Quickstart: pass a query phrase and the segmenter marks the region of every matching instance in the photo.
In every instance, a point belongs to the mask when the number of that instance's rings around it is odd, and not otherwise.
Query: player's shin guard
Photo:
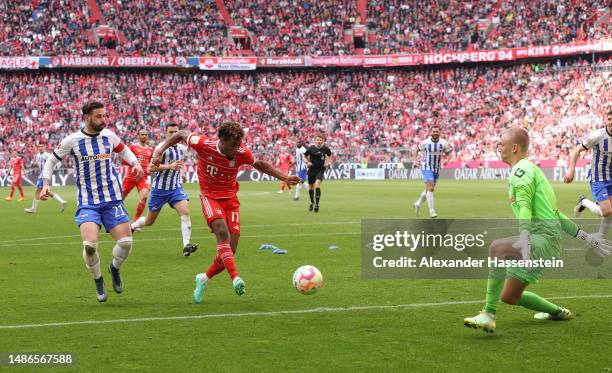
[[[221,258],[219,254],[217,254],[213,260],[213,261],[208,269],[205,274],[207,279],[210,279],[220,273],[225,269],[225,267]]]
[[[315,198],[316,204],[318,207],[321,196],[321,189],[319,188],[315,188]]]
[[[135,222],[137,220],[141,217],[141,216],[143,212],[146,205],[146,201],[144,201],[140,200],[137,206],[136,212],[133,218]]]
[[[226,268],[232,280],[238,276],[237,268],[236,266],[233,252],[229,242],[219,242],[217,245],[217,249],[218,255],[221,259],[225,268]]]
[[[188,215],[182,215],[180,216],[181,224],[181,228],[183,243],[183,247],[190,243],[191,233],[191,225],[190,216]]]
[[[131,251],[132,245],[132,236],[127,236],[129,237],[124,237],[116,241],[116,245],[114,246],[112,251],[113,257],[112,265],[117,269],[119,269],[124,261],[127,259]]]
[[[101,277],[100,260],[98,252],[98,243],[96,242],[83,241],[83,258],[85,263],[88,270],[92,275],[95,280]]]
[[[562,311],[560,307],[550,302],[536,294],[525,290],[518,300],[516,304],[528,309],[532,310],[546,313],[551,314],[556,314]]]
[[[506,272],[504,268],[498,268],[494,266],[490,268],[488,277],[486,295],[486,300],[485,304],[484,311],[494,314],[496,313],[497,307],[501,296],[501,292],[505,281],[505,276]]]
[[[599,232],[601,236],[601,237],[605,237],[607,234],[611,225],[612,225],[612,216],[602,218],[600,224]]]

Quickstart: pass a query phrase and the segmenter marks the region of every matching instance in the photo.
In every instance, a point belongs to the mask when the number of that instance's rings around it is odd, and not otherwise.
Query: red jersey
[[[11,174],[13,177],[20,176],[22,172],[23,163],[23,159],[20,157],[16,157],[12,159],[11,159],[9,163],[11,171]]]
[[[187,142],[188,146],[196,152],[198,156],[198,163],[197,170],[198,178],[202,195],[209,198],[218,199],[233,198],[237,193],[239,189],[239,184],[236,179],[239,168],[243,165],[252,165],[255,161],[252,152],[243,145],[238,148],[232,160],[227,159],[227,157],[219,151],[218,146],[219,140],[210,138],[193,133],[189,135]]]
[[[139,144],[135,143],[129,146],[129,149],[134,153],[140,164],[144,172],[144,176],[142,177],[147,177],[149,174],[148,169],[154,150],[151,146],[145,145],[144,147]],[[131,166],[129,170],[127,176],[133,178],[137,175]]]
[[[290,169],[292,161],[293,160],[291,154],[287,153],[281,153],[278,158],[277,163],[278,168],[286,172]]]

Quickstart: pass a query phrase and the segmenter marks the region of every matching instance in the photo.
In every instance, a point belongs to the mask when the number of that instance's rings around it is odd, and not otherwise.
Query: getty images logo
[[[455,234],[427,233],[424,231],[417,233],[412,233],[406,230],[402,231],[399,230],[391,234],[376,234],[372,236],[372,241],[368,246],[372,248],[375,252],[380,252],[387,248],[397,247],[398,248],[406,248],[413,252],[419,248],[423,249],[432,248],[452,248],[457,251],[462,251],[468,248],[478,247],[482,248],[485,244],[484,238],[487,234],[487,230],[477,234]]]

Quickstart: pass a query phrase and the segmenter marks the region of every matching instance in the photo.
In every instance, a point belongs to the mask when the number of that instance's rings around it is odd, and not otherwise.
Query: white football
[[[294,272],[293,277],[293,284],[296,290],[302,294],[309,295],[316,293],[323,285],[323,277],[320,271],[315,267],[311,265],[305,265],[300,267]]]

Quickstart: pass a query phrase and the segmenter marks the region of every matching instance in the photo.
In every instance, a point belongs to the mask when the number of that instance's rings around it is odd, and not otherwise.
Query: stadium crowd
[[[0,1],[0,56],[33,55],[88,54],[96,50],[88,48],[85,31],[89,27],[87,20],[88,9],[85,0],[45,1]]]
[[[595,126],[601,125],[601,110],[612,101],[612,58],[599,60],[599,71],[594,71],[582,60],[564,68],[552,63],[541,65],[517,65],[509,67],[463,67],[424,71],[373,71],[224,73],[137,71],[94,72],[88,71],[56,71],[0,74],[0,151],[3,155],[0,168],[5,165],[9,148],[25,151],[27,160],[31,161],[37,141],[47,142],[52,146],[68,133],[77,130],[80,124],[80,107],[85,101],[96,98],[106,103],[112,129],[127,142],[134,141],[137,128],[148,127],[155,142],[162,141],[164,128],[169,122],[176,121],[184,128],[214,136],[216,124],[228,119],[238,120],[247,130],[247,141],[260,156],[270,158],[283,146],[291,146],[299,139],[309,140],[316,133],[327,132],[327,144],[340,155],[339,160],[359,161],[365,158],[375,161],[399,161],[399,148],[414,150],[433,124],[438,124],[455,149],[450,159],[463,161],[495,159],[496,134],[505,126],[524,126],[534,133],[533,156],[540,159],[565,159],[568,148]]]
[[[112,0],[103,2],[100,8],[108,25],[121,31],[125,35],[126,43],[117,47],[117,52],[129,54],[148,55],[172,55],[176,56],[209,55],[224,56],[231,52],[233,44],[229,42],[226,33],[226,27],[214,0],[200,1],[187,0],[177,1],[123,1]]]
[[[105,22],[120,33],[120,42],[112,49],[88,44],[87,33],[99,26],[99,21],[92,17],[86,0],[35,0],[23,2],[0,2],[0,55],[106,55],[110,53],[137,55],[211,55],[222,56],[239,54],[241,48],[228,37],[227,26],[214,0],[151,1],[147,0],[124,1],[104,0],[98,3]],[[368,3],[366,24],[375,37],[365,48],[365,53],[425,52],[443,50],[463,50],[469,48],[499,48],[569,42],[575,39],[612,37],[611,20],[597,28],[589,24],[589,19],[600,9],[610,8],[609,1],[598,0],[570,1],[545,0],[539,1],[517,0],[506,1],[488,0],[462,2],[451,0],[430,1],[426,6],[416,0],[373,0]],[[345,42],[344,32],[360,22],[356,0],[305,1],[293,2],[286,0],[224,0],[225,5],[234,23],[247,29],[251,35],[251,47],[256,56],[354,54],[353,42]],[[489,20],[493,26],[482,26],[478,20]]]
[[[599,9],[605,9],[610,7],[609,1],[593,0],[560,2],[556,0],[533,1],[527,0],[515,0],[505,1],[489,0],[465,2],[451,1],[434,1],[425,6],[417,0],[376,0],[371,2],[368,11],[369,26],[377,32],[376,42],[369,47],[370,52],[384,54],[399,52],[427,52],[445,50],[457,51],[473,48],[496,49],[570,42],[580,38],[610,37],[610,22],[599,28],[589,28],[588,19]],[[486,20],[482,26],[480,31],[479,20]]]
[[[253,48],[255,54],[272,56],[281,55],[336,55],[355,54],[351,43],[344,43],[344,30],[349,29],[359,18],[356,7],[357,0],[304,1],[295,3],[287,0],[224,0],[234,22],[252,32]]]

